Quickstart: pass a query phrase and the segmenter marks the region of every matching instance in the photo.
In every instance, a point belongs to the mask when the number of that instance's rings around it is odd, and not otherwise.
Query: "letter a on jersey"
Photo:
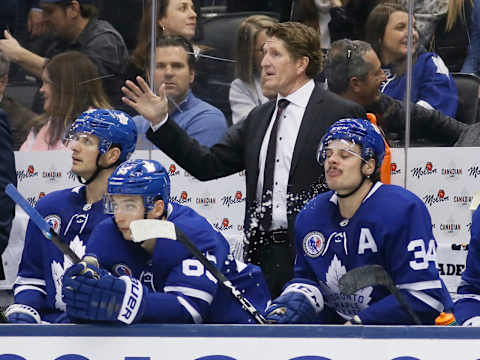
[[[358,254],[364,254],[365,250],[369,250],[373,252],[374,253],[378,252],[377,245],[369,229],[367,228],[361,228],[360,238],[359,239]]]

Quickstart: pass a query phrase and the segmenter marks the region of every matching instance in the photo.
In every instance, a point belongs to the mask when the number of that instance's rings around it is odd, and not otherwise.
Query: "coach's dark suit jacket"
[[[244,230],[248,238],[255,229],[251,224],[256,197],[257,180],[259,173],[259,155],[263,139],[275,109],[276,102],[272,100],[253,109],[246,119],[229,128],[221,141],[209,148],[199,145],[197,141],[189,137],[173,120],[169,119],[161,128],[154,132],[150,128],[147,132],[147,138],[174,160],[182,167],[199,180],[211,180],[246,170],[246,213],[244,223]],[[292,245],[294,237],[293,226],[296,215],[307,201],[320,192],[324,191],[323,182],[318,180],[323,177],[321,169],[316,160],[316,153],[319,142],[329,126],[337,120],[346,117],[365,117],[365,110],[359,105],[344,99],[328,91],[321,89],[321,85],[316,84],[305,111],[296,141],[290,171],[287,190],[290,196],[287,206],[287,213],[289,225],[289,238]]]
[[[0,210],[0,255],[2,254],[8,243],[12,223],[15,213],[15,203],[4,193],[5,186],[9,183],[13,183],[16,187],[17,181],[14,154],[12,150],[12,138],[9,125],[6,114],[3,110],[0,110],[0,201],[1,205]],[[3,268],[0,263],[0,280],[3,276]]]

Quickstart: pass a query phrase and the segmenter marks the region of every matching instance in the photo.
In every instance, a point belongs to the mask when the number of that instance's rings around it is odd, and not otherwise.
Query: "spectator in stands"
[[[223,136],[227,128],[226,119],[221,111],[209,104],[197,98],[192,92],[190,88],[195,78],[195,60],[192,45],[189,41],[179,36],[157,38],[154,88],[158,89],[163,85],[169,101],[169,116],[190,136],[203,145],[210,146],[219,141]],[[136,149],[145,149],[149,143],[144,134],[149,128],[149,121],[139,115],[133,118],[141,135]]]
[[[232,122],[235,123],[245,118],[253,108],[268,101],[268,98],[263,95],[261,86],[260,75],[261,69],[260,64],[263,57],[263,45],[266,39],[266,29],[278,21],[271,17],[263,15],[253,15],[243,21],[238,29],[236,54],[237,60],[235,68],[237,77],[231,84],[229,94],[229,100],[232,112]]]
[[[415,0],[413,9],[416,20],[416,27],[419,33],[422,45],[427,46],[429,45],[438,23],[447,13],[449,6],[449,0]],[[377,3],[397,3],[408,10],[408,0],[381,0]]]
[[[467,56],[460,72],[473,73],[480,76],[480,0],[475,0],[472,11],[471,18],[467,19],[469,26],[469,46]]]
[[[12,143],[14,151],[18,150],[25,140],[29,132],[33,118],[38,116],[26,107],[5,94],[5,91],[9,81],[9,66],[10,64],[8,59],[4,53],[0,51],[0,107],[7,115],[7,120],[8,120],[12,135]]]
[[[197,23],[197,17],[192,0],[159,0],[157,3],[157,38],[169,35],[172,36],[178,35],[190,40],[194,37]],[[144,70],[151,66],[147,62],[147,58],[150,52],[149,46],[151,42],[151,19],[152,5],[151,0],[149,0],[140,23],[137,41],[137,45],[131,56],[129,66],[127,70],[127,79],[133,79],[138,75],[144,77]]]
[[[324,72],[330,90],[345,98],[363,105],[368,111],[375,114],[379,124],[385,132],[390,141],[399,143],[403,142],[404,136],[406,111],[403,102],[396,100],[385,94],[380,93],[379,89],[385,78],[380,62],[375,52],[369,43],[358,40],[354,41],[346,39],[333,42],[325,64]],[[417,144],[452,145],[457,139],[469,126],[443,114],[435,110],[431,110],[416,104],[412,104],[411,140]]]
[[[462,68],[463,64],[473,60],[470,53],[470,59],[467,61],[466,59],[470,44],[473,37],[473,31],[479,32],[480,29],[473,29],[472,26],[474,0],[449,0],[447,13],[441,18],[435,29],[432,39],[430,49],[439,55],[445,63],[450,72],[463,72]],[[478,22],[474,25],[478,28]],[[465,72],[472,72],[466,69]]]
[[[235,0],[226,0],[227,12],[242,12],[246,11],[253,12],[266,11],[271,12],[275,12],[279,14],[280,21],[287,21],[292,20],[290,16],[291,14],[291,6],[295,5],[296,1],[286,0],[241,0],[243,1]]]
[[[24,144],[20,147],[20,151],[31,151],[64,149],[63,141],[65,130],[69,128],[71,123],[83,112],[92,107],[107,109],[111,108],[104,92],[96,67],[86,54],[75,51],[60,53],[47,62],[42,74],[42,80],[43,84],[40,91],[44,99],[44,113],[35,119],[33,127]]]
[[[301,0],[296,1],[293,13],[293,19],[303,23],[317,30],[320,36],[322,49],[325,56],[330,46],[331,42],[344,38],[357,39],[363,37],[363,26],[368,15],[371,10],[378,2],[378,0]]]
[[[366,39],[372,46],[380,58],[383,70],[387,78],[381,88],[382,92],[399,100],[404,100],[406,84],[406,71],[408,48],[407,44],[408,26],[408,11],[402,6],[395,3],[385,3],[376,6],[369,15],[366,26]],[[458,95],[455,83],[443,61],[437,54],[428,52],[419,44],[417,30],[413,29],[413,65],[411,101],[430,109],[436,109],[449,116],[456,116]]]
[[[40,78],[45,62],[56,54],[70,50],[77,50],[87,55],[95,63],[101,76],[105,77],[104,86],[113,104],[120,103],[120,85],[123,80],[123,74],[128,58],[128,53],[122,37],[108,22],[98,20],[96,16],[98,11],[93,0],[40,0],[39,5],[42,9],[46,26],[52,32],[56,39],[45,51],[42,55],[35,54],[22,47],[16,39],[5,29],[4,33],[5,39],[0,40],[0,48],[9,58],[13,62],[18,64],[27,71]],[[40,101],[34,103],[34,110],[41,111]]]

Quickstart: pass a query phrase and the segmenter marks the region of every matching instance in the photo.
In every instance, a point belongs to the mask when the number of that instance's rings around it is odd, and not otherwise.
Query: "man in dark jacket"
[[[6,115],[4,111],[0,109],[0,194],[0,202],[2,205],[0,208],[0,257],[7,246],[12,223],[15,213],[15,203],[4,193],[5,186],[9,183],[13,183],[16,187],[17,181],[14,154],[12,150],[12,142],[11,135]],[[0,261],[0,279],[4,279],[3,268]]]
[[[316,160],[317,146],[328,127],[338,119],[349,117],[365,117],[364,108],[323,89],[322,85],[313,80],[320,68],[322,55],[318,35],[313,29],[299,23],[287,22],[273,25],[267,32],[267,39],[263,47],[262,74],[264,85],[278,94],[276,98],[252,110],[246,119],[229,128],[223,138],[210,148],[202,146],[188,136],[168,115],[168,106],[164,87],[160,87],[158,96],[154,95],[143,80],[139,79],[140,88],[128,80],[123,90],[126,95],[125,102],[150,121],[151,128],[147,132],[147,138],[196,178],[203,181],[215,179],[246,170],[246,212],[244,222],[246,260],[261,266],[273,298],[279,295],[285,282],[292,277],[295,254],[293,243],[295,216],[307,202],[320,192],[326,190],[322,175],[323,171]]]
[[[386,133],[388,139],[397,145],[402,144],[404,138],[406,111],[403,103],[379,92],[379,87],[385,79],[379,59],[369,43],[358,40],[343,39],[333,43],[329,52],[324,70],[329,90],[345,98],[363,105],[367,111],[376,114],[378,123]],[[442,145],[447,146],[453,145],[463,131],[469,128],[469,126],[439,112],[412,103],[411,125],[411,144],[425,146],[434,145],[438,146]]]
[[[0,40],[0,50],[6,54],[10,61],[17,64],[30,73],[40,78],[47,59],[51,58],[59,53],[71,50],[77,50],[86,54],[95,64],[103,81],[105,90],[114,106],[121,104],[120,99],[120,87],[123,80],[123,74],[128,58],[128,52],[122,36],[107,22],[97,18],[98,10],[94,4],[94,0],[40,0],[39,5],[43,12],[43,19],[48,30],[54,36],[54,40],[48,44],[42,54],[37,54],[26,49],[5,29],[3,33],[4,39]],[[41,105],[38,96],[32,109],[41,112]]]

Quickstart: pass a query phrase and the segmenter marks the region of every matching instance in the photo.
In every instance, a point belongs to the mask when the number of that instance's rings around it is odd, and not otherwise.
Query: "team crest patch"
[[[326,244],[325,238],[322,233],[314,231],[316,232],[311,232],[306,235],[303,240],[303,248],[306,255],[312,258],[315,258],[321,255],[321,254],[325,248]]]
[[[49,216],[45,217],[45,220],[56,233],[58,234],[60,230],[61,224],[61,218],[57,215],[47,215]]]
[[[124,264],[117,264],[113,266],[113,273],[118,276],[124,276],[122,275],[132,276],[133,274],[132,270],[126,265]]]

